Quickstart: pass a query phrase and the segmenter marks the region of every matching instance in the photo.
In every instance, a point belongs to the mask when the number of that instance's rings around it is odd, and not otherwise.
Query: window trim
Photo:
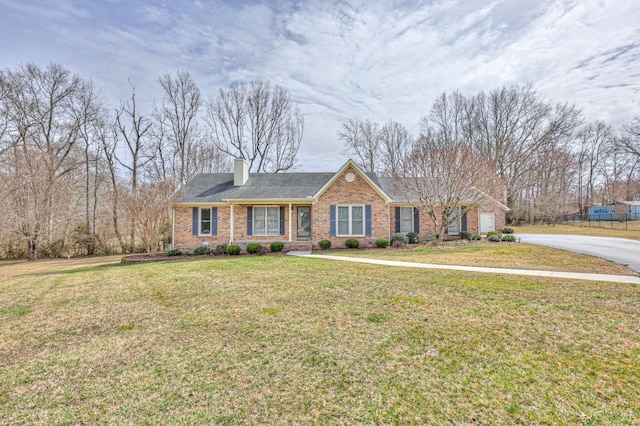
[[[459,235],[461,231],[462,226],[461,222],[462,216],[462,211],[460,207],[456,207],[455,210],[450,211],[452,214],[456,212],[457,212],[457,216],[456,221],[452,223],[447,226],[447,234],[450,235]],[[457,230],[454,230],[452,233],[451,226],[455,226]]]
[[[252,224],[251,235],[254,236],[271,237],[280,235],[280,223],[281,219],[280,215],[281,209],[279,205],[253,205],[252,208]],[[268,217],[268,208],[275,208],[277,211],[277,217],[276,221],[277,225],[277,229],[275,234],[269,234]],[[265,218],[264,220],[265,224],[264,233],[256,233],[256,219],[255,217],[256,213],[256,209],[265,209]]]
[[[213,236],[212,227],[212,221],[213,223],[212,216],[213,216],[212,207],[199,207],[198,210],[198,236],[203,236],[208,237]],[[203,225],[202,227],[203,222],[202,217],[202,211],[208,209],[209,211],[209,233],[204,234],[203,232],[202,234]]]
[[[336,206],[336,237],[362,237],[366,236],[366,220],[366,206],[363,204],[340,204]],[[362,234],[353,234],[353,207],[360,207],[362,210],[362,216],[361,220],[362,226]],[[341,208],[348,208],[348,234],[344,234],[340,233],[340,217],[339,213]]]
[[[413,207],[399,206],[399,216],[400,214],[399,221],[399,232],[401,233],[405,233],[414,232],[415,228],[414,220],[414,216],[415,208]],[[403,231],[402,228],[402,213],[403,209],[411,210],[410,211],[410,217],[411,223],[410,230],[408,231]]]

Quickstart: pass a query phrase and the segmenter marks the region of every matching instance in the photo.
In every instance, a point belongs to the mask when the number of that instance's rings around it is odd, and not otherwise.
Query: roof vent
[[[249,177],[249,167],[248,163],[245,159],[241,158],[236,158],[234,161],[234,186],[243,186],[247,181]]]

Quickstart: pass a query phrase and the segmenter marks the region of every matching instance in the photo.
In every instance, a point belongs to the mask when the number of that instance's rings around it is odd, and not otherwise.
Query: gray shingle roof
[[[176,202],[181,203],[203,203],[222,202],[229,199],[304,199],[312,196],[336,174],[334,173],[280,173],[250,174],[248,181],[242,186],[234,186],[234,173],[223,173],[221,174],[199,174],[189,181],[185,187],[182,197]]]

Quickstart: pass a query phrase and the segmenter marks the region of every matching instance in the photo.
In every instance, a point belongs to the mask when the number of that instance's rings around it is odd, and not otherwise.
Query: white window
[[[347,205],[345,206],[337,206],[338,213],[337,216],[337,234],[340,236],[364,236],[364,206],[360,205]]]
[[[400,227],[399,232],[406,233],[414,231],[414,223],[413,225],[414,214],[413,207],[400,207]]]
[[[280,235],[280,208],[276,206],[274,207],[253,207],[253,235]]]
[[[200,208],[200,235],[211,235],[211,208]]]

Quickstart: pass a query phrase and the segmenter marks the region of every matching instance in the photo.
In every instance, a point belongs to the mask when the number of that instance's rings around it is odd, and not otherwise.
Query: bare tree
[[[220,89],[218,96],[210,100],[207,106],[206,122],[210,130],[213,143],[218,149],[232,157],[243,158],[249,162],[250,170],[260,173],[265,172],[276,173],[293,169],[303,133],[304,119],[296,106],[291,101],[289,92],[281,86],[271,87],[270,83],[257,80],[249,83],[235,83],[228,90]]]
[[[403,160],[412,143],[412,138],[404,126],[400,123],[390,120],[381,127],[376,123],[369,120],[350,119],[338,130],[338,136],[345,145],[344,154],[350,156],[363,170],[385,176],[391,176],[398,171]]]
[[[379,174],[387,176],[392,176],[398,173],[402,168],[402,163],[411,147],[413,142],[412,137],[404,126],[401,123],[390,120],[380,129],[379,138],[382,154],[380,160]]]
[[[342,128],[338,131],[338,135],[345,145],[344,154],[355,157],[354,160],[365,172],[378,172],[380,168],[379,160],[382,152],[379,136],[378,124],[368,120],[362,121],[358,119],[350,119],[340,127]]]
[[[147,134],[152,126],[152,122],[148,119],[138,113],[137,109],[136,100],[135,88],[132,84],[132,95],[130,100],[121,103],[120,107],[116,111],[115,127],[118,137],[121,137],[125,143],[126,154],[118,156],[117,150],[114,151],[115,157],[120,165],[128,171],[130,176],[130,189],[132,194],[136,194],[143,169],[146,165],[154,159],[152,155],[147,138]],[[131,248],[135,247],[135,226],[134,219],[130,218],[130,225],[129,236]]]
[[[531,86],[515,86],[508,88],[504,87],[495,89],[488,94],[482,92],[471,99],[471,106],[467,109],[473,117],[469,128],[473,130],[469,135],[476,150],[485,158],[494,163],[499,177],[506,183],[506,203],[512,210],[510,221],[526,216],[527,202],[524,197],[531,188],[537,185],[536,180],[539,176],[541,164],[537,161],[532,161],[538,154],[555,150],[558,144],[565,145],[572,137],[580,122],[580,112],[576,107],[566,104],[551,104],[539,99],[537,94]]]
[[[2,72],[4,109],[10,124],[8,130],[10,140],[12,185],[10,192],[15,215],[14,230],[22,235],[28,244],[28,258],[33,261],[38,255],[38,247],[43,236],[50,244],[54,236],[57,212],[69,210],[61,207],[65,177],[80,165],[73,153],[78,139],[80,120],[75,112],[82,89],[82,80],[58,64],[51,64],[45,70],[34,64],[27,64],[14,71],[7,70]]]
[[[136,192],[130,194],[123,199],[128,215],[133,218],[136,234],[142,243],[146,252],[152,255],[156,255],[160,246],[162,229],[169,220],[170,202],[171,196],[174,191],[174,186],[169,181],[148,183],[141,183]]]
[[[153,113],[160,130],[157,141],[160,158],[163,163],[168,160],[171,162],[172,175],[178,187],[182,187],[194,174],[198,167],[193,161],[197,158],[194,154],[198,147],[203,142],[198,124],[197,117],[201,104],[201,93],[188,71],[179,71],[173,76],[168,73],[159,78],[159,82],[164,91],[164,97],[161,106]],[[166,142],[169,146],[168,154],[162,147]]]
[[[622,149],[631,154],[640,157],[640,117],[637,117],[629,123],[623,126],[623,134],[618,140],[618,144]]]
[[[451,128],[443,128],[442,123],[437,120],[440,116],[440,104],[437,100],[431,111],[430,118],[425,118],[422,122],[422,134],[403,161],[402,173],[398,176],[401,187],[407,195],[408,199],[417,201],[432,220],[437,236],[442,241],[448,226],[460,219],[460,215],[464,214],[464,209],[472,209],[486,203],[489,197],[498,198],[502,185],[491,163],[477,153],[473,149],[460,133],[450,132]]]
[[[590,205],[593,204],[594,198],[601,176],[599,172],[601,163],[604,160],[611,145],[613,134],[611,127],[602,121],[598,121],[582,128],[577,135],[577,142],[576,146],[577,150],[578,172],[578,205],[580,212],[586,213]]]
[[[118,161],[116,157],[117,143],[118,138],[115,126],[102,127],[98,136],[105,159],[109,175],[109,179],[111,186],[111,191],[110,195],[111,201],[111,218],[113,230],[117,239],[122,252],[127,252],[128,248],[120,230],[119,212],[120,208],[120,185],[118,177],[118,172],[117,165]]]
[[[101,180],[99,163],[103,153],[100,141],[100,133],[104,131],[103,127],[107,125],[105,101],[91,80],[83,80],[75,111],[79,124],[78,138],[82,144],[84,171],[84,199],[86,232],[95,238],[96,227],[95,219],[98,202],[97,194],[99,184]]]

